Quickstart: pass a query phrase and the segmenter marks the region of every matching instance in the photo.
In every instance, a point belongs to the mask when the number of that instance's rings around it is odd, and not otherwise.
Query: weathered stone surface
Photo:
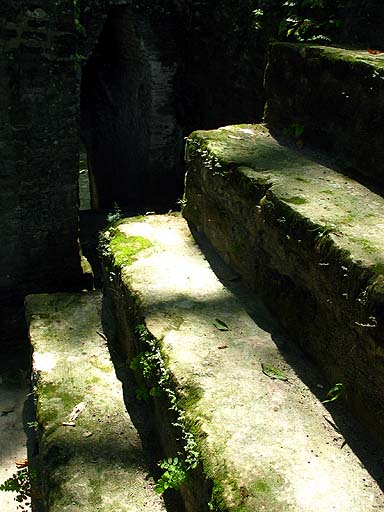
[[[60,0],[39,4],[30,0],[2,0],[0,10],[0,219],[2,227],[2,242],[0,250],[0,341],[2,346],[25,336],[25,326],[21,320],[24,294],[78,288],[81,277],[78,236],[79,85],[82,71],[93,85],[86,88],[83,113],[83,136],[87,143],[91,170],[98,178],[98,184],[93,179],[94,205],[112,207],[115,201],[137,207],[140,200],[150,198],[171,207],[182,192],[182,153],[183,135],[198,127],[241,121],[245,112],[250,119],[260,118],[264,96],[255,94],[254,75],[261,89],[264,48],[255,59],[257,66],[249,65],[249,74],[240,71],[239,61],[228,57],[232,12],[241,18],[243,11],[224,1],[217,5],[210,2],[157,2],[125,0],[86,1]],[[253,32],[249,29],[250,11],[248,4],[246,33],[236,31],[236,40],[230,48],[231,56],[237,54],[240,44],[243,62],[250,62]],[[107,34],[106,55],[98,55],[103,32]],[[219,42],[211,29],[213,16],[221,34]],[[96,59],[100,67],[88,73]],[[210,78],[205,80],[208,64]],[[225,72],[225,87],[222,77]]]
[[[180,430],[180,425],[192,431],[201,455],[200,464],[181,488],[187,512],[223,511],[252,512],[256,510],[273,511],[371,511],[384,506],[379,489],[347,445],[341,450],[325,409],[298,377],[307,363],[277,341],[275,327],[259,304],[252,301],[260,326],[253,321],[236,298],[223,285],[215,275],[194,241],[185,222],[178,215],[124,219],[105,239],[110,241],[106,262],[106,283],[115,307],[121,343],[133,362],[141,361],[145,381],[151,389],[154,409],[167,456],[183,458],[191,454],[191,444]],[[273,380],[263,373],[261,363],[266,363],[283,371],[287,380]],[[155,360],[160,373],[152,367]],[[201,199],[201,208],[205,210],[205,202]],[[260,325],[268,326],[266,331]]]
[[[0,167],[0,221],[2,228],[0,255],[0,310],[22,301],[26,292],[78,287],[81,279],[80,258],[78,248],[77,180],[78,158],[78,108],[79,98],[74,60],[76,41],[73,29],[73,2],[62,0],[41,7],[28,0],[17,0],[10,2],[2,2],[0,13],[0,131],[1,160]],[[18,314],[0,313],[1,344],[11,335]]]
[[[384,58],[382,54],[376,55],[369,54],[367,49],[359,51],[328,47],[279,43],[271,44],[265,82],[268,100],[266,110],[265,119],[269,126],[287,129],[292,125],[301,126],[304,130],[302,138],[306,142],[324,149],[338,160],[338,164],[348,174],[360,174],[370,183],[378,185],[382,188],[384,184],[384,146],[382,112],[384,108]]]
[[[139,436],[127,414],[123,400],[121,383],[117,380],[105,341],[101,336],[101,293],[84,293],[80,294],[46,294],[27,296],[26,307],[30,337],[33,348],[33,372],[40,438],[40,458],[46,510],[52,512],[100,511],[105,512],[158,512],[166,510],[162,500],[154,491],[154,483],[149,474],[146,456],[143,451]],[[77,404],[86,404],[75,419],[70,419],[71,414]]]
[[[192,134],[188,142],[187,155],[187,171],[184,215],[186,219],[204,231],[215,247],[245,278],[249,285],[263,292],[269,306],[289,332],[318,363],[331,384],[343,382],[347,402],[365,425],[382,442],[382,430],[384,426],[383,388],[384,382],[383,347],[384,319],[383,315],[384,249],[383,229],[384,199],[358,183],[319,162],[319,156],[280,145],[261,125],[246,125]]]

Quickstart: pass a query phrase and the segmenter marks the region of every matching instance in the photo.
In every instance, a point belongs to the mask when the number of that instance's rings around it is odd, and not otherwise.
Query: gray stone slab
[[[166,510],[161,497],[155,493],[153,480],[150,476],[139,436],[126,411],[122,395],[121,383],[117,379],[101,328],[101,293],[96,292],[76,294],[42,294],[27,297],[26,306],[30,337],[33,348],[33,369],[38,423],[40,430],[40,458],[46,508],[51,512],[81,512],[91,511],[114,512],[160,512]]]
[[[226,289],[213,272],[194,240],[185,221],[175,215],[126,219],[106,234],[109,244],[107,265],[109,291],[114,299],[121,341],[132,358],[135,350],[150,351],[158,358],[160,353],[167,386],[172,386],[185,429],[189,425],[199,448],[201,464],[181,488],[188,511],[247,511],[366,512],[384,509],[383,497],[380,489],[348,445],[337,435],[330,414],[301,380],[270,333],[254,322],[234,295]],[[160,422],[167,422],[167,407],[162,397],[153,397],[153,405]],[[183,455],[179,442],[167,448],[171,457],[188,455],[188,447]],[[267,375],[268,365],[284,373],[282,381]],[[199,487],[198,483],[209,480],[211,485]],[[157,385],[166,393],[161,378]],[[180,438],[180,431],[176,429],[172,435]],[[168,424],[168,441],[173,427]],[[148,345],[139,347],[145,337]]]
[[[250,286],[258,290],[281,323],[306,352],[316,361],[331,385],[342,382],[344,389],[343,395],[352,411],[379,442],[383,444],[384,410],[383,390],[384,379],[383,350],[384,328],[384,222],[384,198],[373,191],[331,167],[323,155],[280,143],[263,125],[225,126],[217,130],[194,132],[189,138],[187,150],[187,170],[184,215],[188,221],[204,232],[218,251],[246,280]]]

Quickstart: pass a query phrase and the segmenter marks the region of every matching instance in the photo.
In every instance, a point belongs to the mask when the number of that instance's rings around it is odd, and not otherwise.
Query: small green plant
[[[76,70],[80,70],[82,65],[86,60],[86,57],[78,53],[75,53],[72,58],[74,63],[75,67]]]
[[[165,398],[169,404],[167,408],[175,414],[175,420],[171,425],[180,431],[179,439],[183,442],[183,449],[178,453],[176,457],[165,459],[159,462],[159,467],[164,470],[156,485],[156,492],[161,493],[170,488],[177,488],[185,482],[190,471],[197,467],[200,457],[198,446],[193,434],[188,429],[184,411],[180,406],[179,400],[173,388],[171,373],[165,365],[161,352],[159,342],[150,335],[143,323],[136,328],[136,332],[141,344],[149,349],[139,353],[132,360],[130,364],[131,369],[139,373],[137,380],[144,379],[143,383],[138,386],[141,391],[141,395],[149,398],[149,396]],[[146,382],[148,391],[144,392],[143,388]]]
[[[83,36],[86,36],[86,31],[84,26],[80,21],[80,0],[73,0],[74,12],[74,20],[75,28],[78,33]]]
[[[338,10],[342,3],[338,0],[287,0],[282,5],[282,17],[279,23],[278,30],[278,37],[282,39],[302,42],[307,41],[323,41],[327,42],[331,41],[335,32],[341,27],[342,23],[338,16]]]
[[[198,157],[202,160],[203,165],[207,168],[212,170],[214,175],[224,175],[228,173],[228,171],[224,171],[220,162],[216,156],[209,149],[206,144],[203,143],[197,139],[191,138],[186,138],[185,156],[185,160],[188,164],[193,158]]]
[[[37,479],[37,472],[33,469],[27,467],[19,470],[8,479],[4,483],[0,485],[0,491],[11,492],[17,493],[14,499],[18,504],[17,509],[23,512],[27,512],[31,510],[31,504],[32,488],[36,485]]]
[[[158,464],[160,468],[164,470],[163,474],[156,483],[156,492],[160,494],[164,493],[167,489],[174,488],[178,488],[186,481],[188,472],[185,466],[185,462],[177,457],[169,458],[162,461]]]
[[[107,217],[107,221],[110,227],[111,226],[115,226],[117,222],[119,222],[120,221],[122,217],[122,213],[118,203],[114,203],[113,211],[108,213]]]
[[[29,428],[34,430],[37,431],[39,427],[39,425],[38,421],[35,420],[35,421],[28,422],[27,425]]]
[[[99,236],[98,251],[101,257],[110,256],[111,252],[110,243],[112,239],[116,232],[116,224],[120,221],[122,216],[121,211],[119,206],[116,202],[114,205],[113,211],[108,213],[107,218],[108,228],[100,232]]]
[[[149,378],[153,374],[155,370],[154,365],[155,361],[152,353],[147,351],[148,352],[141,352],[136,355],[132,360],[130,364],[130,368],[141,372],[145,378]]]
[[[296,140],[300,139],[304,132],[304,125],[297,123],[292,123],[283,130],[284,135],[295,138]]]
[[[136,388],[135,393],[136,399],[139,400],[147,401],[149,398],[149,393],[147,387],[144,385],[146,384],[141,384]]]
[[[254,19],[254,26],[255,30],[259,30],[261,29],[263,24],[262,22],[264,15],[264,11],[261,9],[256,9],[252,11],[252,12]]]
[[[344,392],[344,387],[343,383],[336,383],[328,392],[326,396],[329,397],[321,402],[324,403],[322,404],[332,402],[340,398]]]

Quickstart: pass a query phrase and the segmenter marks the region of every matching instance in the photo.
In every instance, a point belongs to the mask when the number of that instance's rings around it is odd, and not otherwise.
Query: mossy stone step
[[[265,120],[269,126],[282,129],[293,134],[300,133],[299,137],[304,143],[316,146],[339,158],[340,165],[347,173],[364,176],[366,181],[383,189],[384,185],[384,135],[382,118],[384,114],[384,53],[369,53],[367,48],[347,49],[309,44],[297,44],[277,42],[271,45],[265,79],[267,102]]]
[[[114,305],[121,343],[130,357],[141,382],[148,386],[158,427],[167,457],[178,458],[178,467],[190,469],[189,478],[179,488],[188,512],[228,511],[247,512],[307,511],[368,512],[384,508],[384,500],[379,488],[351,450],[335,432],[335,426],[328,412],[302,381],[288,361],[296,360],[293,354],[274,341],[276,330],[269,323],[266,331],[248,315],[239,301],[217,278],[192,236],[185,221],[175,214],[125,219],[106,233],[105,260],[106,283]],[[265,312],[255,301],[255,313],[266,326]],[[196,457],[196,446],[201,457],[195,470],[187,461]]]
[[[331,384],[342,382],[347,403],[381,444],[384,425],[384,259],[384,199],[350,178],[325,165],[320,155],[282,145],[262,125],[227,126],[218,130],[194,132],[189,139],[187,149],[187,169],[184,217],[204,232],[219,251],[245,278],[251,286],[262,292],[267,303],[290,333],[318,363]]]
[[[146,457],[143,451],[139,436],[126,411],[122,396],[122,387],[116,376],[102,332],[101,321],[101,293],[95,292],[76,294],[44,294],[27,296],[26,309],[29,326],[29,334],[33,349],[33,371],[38,423],[40,434],[40,458],[46,510],[52,512],[84,512],[88,511],[117,512],[165,512],[163,501],[154,491],[154,483],[145,464]],[[78,413],[70,418],[77,405]]]

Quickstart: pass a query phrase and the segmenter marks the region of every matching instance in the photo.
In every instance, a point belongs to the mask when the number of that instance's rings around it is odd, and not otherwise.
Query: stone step
[[[127,413],[123,400],[121,383],[117,380],[101,326],[101,294],[97,292],[76,294],[45,294],[28,296],[26,300],[26,310],[33,353],[33,373],[38,425],[40,435],[39,450],[45,503],[47,512],[84,512],[88,511],[117,512],[160,512],[165,510],[162,498],[155,493],[153,480],[150,476],[139,436]]]
[[[342,383],[344,399],[369,431],[383,444],[384,412],[384,199],[359,183],[329,167],[321,155],[282,145],[262,125],[227,126],[218,130],[194,132],[189,138],[187,150],[187,170],[184,215],[186,219],[203,231],[221,254],[245,278],[249,285],[262,293],[267,304],[290,334],[318,364],[331,384]]]
[[[187,512],[230,511],[243,512],[314,511],[367,512],[384,508],[384,500],[380,489],[339,431],[334,419],[301,378],[305,375],[315,389],[320,379],[309,363],[288,344],[284,343],[262,306],[254,299],[247,305],[252,311],[252,319],[238,298],[223,285],[200,250],[183,219],[176,214],[125,219],[104,234],[104,261],[107,289],[113,301],[120,342],[137,374],[141,397],[148,388],[146,399],[151,400],[157,425],[168,460],[168,471],[161,479],[170,487],[179,485]],[[229,283],[237,279],[235,274],[224,268]],[[206,203],[200,200],[202,212]]]
[[[276,42],[271,44],[265,79],[265,86],[268,99],[265,114],[265,120],[269,126],[280,128],[294,136],[296,132],[300,140],[323,149],[339,159],[340,165],[349,174],[363,176],[368,183],[375,184],[383,191],[384,181],[384,134],[382,121],[384,110],[384,53],[369,53],[368,48],[356,49],[346,49],[310,44],[297,44]]]

